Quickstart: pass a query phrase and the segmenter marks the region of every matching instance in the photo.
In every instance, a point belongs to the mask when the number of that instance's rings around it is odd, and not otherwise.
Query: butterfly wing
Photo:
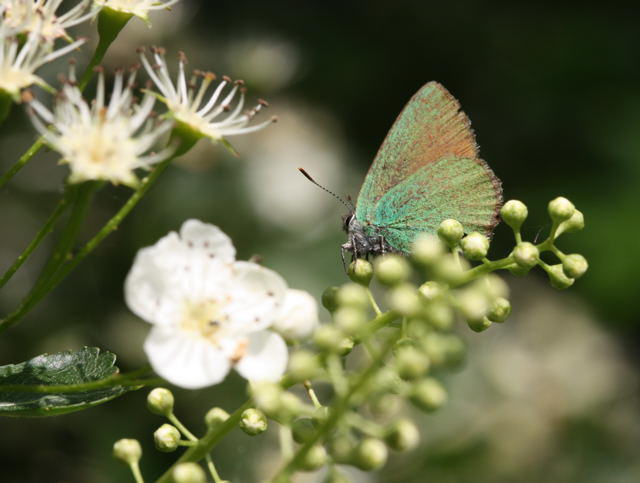
[[[382,144],[365,179],[357,201],[356,217],[372,230],[379,228],[387,232],[385,236],[390,245],[405,252],[416,233],[422,231],[434,232],[442,219],[453,218],[460,220],[467,232],[478,231],[489,233],[498,221],[497,213],[502,202],[501,184],[489,167],[478,156],[478,149],[469,119],[460,109],[459,102],[438,82],[428,82],[416,93],[401,112]]]
[[[382,235],[389,245],[400,252],[408,252],[413,241],[418,234],[424,232],[435,233],[441,221],[451,218],[460,221],[467,233],[474,231],[489,233],[498,221],[496,212],[501,191],[499,183],[487,165],[481,160],[462,158],[451,155],[422,167],[385,193],[376,203],[370,220],[371,226],[365,223],[370,235]]]

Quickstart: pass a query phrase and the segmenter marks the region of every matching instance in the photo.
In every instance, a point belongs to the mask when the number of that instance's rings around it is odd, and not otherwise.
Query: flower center
[[[188,301],[185,303],[181,325],[183,329],[194,333],[207,340],[214,345],[218,346],[222,335],[221,334],[226,317],[222,312],[222,305],[214,300],[205,300],[203,301]]]

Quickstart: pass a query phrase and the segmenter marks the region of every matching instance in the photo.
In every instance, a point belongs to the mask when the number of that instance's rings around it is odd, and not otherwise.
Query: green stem
[[[479,265],[467,270],[461,280],[454,284],[451,284],[453,288],[461,286],[480,276],[499,269],[505,268],[515,262],[512,256],[509,256],[504,258]]]
[[[5,174],[0,177],[0,188],[2,187],[25,166],[30,159],[43,147],[44,143],[44,138],[40,136],[36,141],[10,168]]]
[[[340,420],[349,407],[351,398],[366,384],[371,376],[374,375],[386,356],[394,346],[399,337],[399,332],[388,339],[387,343],[379,354],[378,359],[369,365],[359,376],[344,395],[338,397],[336,401],[331,407],[328,418],[320,425],[312,437],[301,446],[291,460],[278,471],[271,481],[275,483],[286,483],[290,481],[290,477],[296,470],[312,447],[326,436]]]
[[[139,464],[136,460],[136,462],[130,464],[130,469],[133,475],[136,482],[137,483],[144,483],[144,479],[143,478],[140,469]]]
[[[159,483],[168,483],[172,481],[171,473],[176,464],[186,462],[195,462],[200,460],[205,457],[218,442],[227,434],[237,426],[244,411],[252,406],[252,401],[248,400],[233,413],[230,416],[225,422],[209,431],[192,447],[186,450],[183,454],[157,481]]]
[[[312,386],[312,385],[311,381],[307,380],[303,381],[303,385],[305,388],[309,397],[313,404],[316,409],[322,408],[323,407],[318,398]]]
[[[0,321],[0,332],[14,325],[36,305],[46,294],[52,290],[82,261],[112,232],[117,229],[119,225],[124,219],[144,196],[157,179],[166,169],[175,156],[172,156],[155,167],[148,176],[141,181],[137,189],[120,209],[103,227],[90,241],[86,243],[73,259],[64,265],[48,280],[46,285],[36,293],[30,293],[16,310]]]
[[[366,290],[369,300],[377,316],[381,315],[381,311],[370,289],[367,286]]]
[[[170,413],[167,417],[172,424],[190,441],[195,442],[199,439],[185,427],[179,420],[174,413]]]
[[[7,270],[0,279],[0,288],[5,285],[28,258],[52,229],[58,219],[66,209],[69,203],[69,199],[67,197],[63,197],[58,203],[56,207],[43,226],[38,232],[34,238],[22,253],[17,258],[11,266]]]
[[[223,480],[221,478],[213,462],[211,455],[207,454],[206,457],[207,466],[212,477],[214,481],[214,483],[222,483]]]

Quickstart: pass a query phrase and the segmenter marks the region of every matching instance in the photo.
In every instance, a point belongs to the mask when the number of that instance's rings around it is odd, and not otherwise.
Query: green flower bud
[[[321,299],[322,305],[330,312],[334,312],[338,308],[338,304],[336,298],[337,293],[340,288],[333,286],[327,288],[323,293]]]
[[[343,436],[334,436],[329,442],[327,449],[332,458],[336,463],[343,464],[352,464],[351,459],[355,450],[355,446],[350,438]]]
[[[205,420],[206,424],[209,429],[213,429],[218,427],[226,421],[229,417],[229,413],[223,409],[218,407],[213,407],[207,412],[205,416]]]
[[[485,294],[491,300],[501,297],[507,297],[509,293],[509,287],[503,279],[497,275],[493,274],[489,274],[476,281],[475,286]]]
[[[465,319],[474,320],[480,320],[488,313],[490,306],[487,296],[480,290],[474,287],[471,287],[458,291],[456,298],[459,310]]]
[[[313,335],[313,340],[315,344],[319,349],[324,351],[335,352],[339,351],[339,346],[344,337],[344,335],[342,331],[333,325],[325,324],[316,329]]]
[[[575,206],[567,199],[563,197],[557,197],[549,203],[548,207],[548,211],[551,218],[555,223],[560,223],[564,221],[568,220],[572,217],[575,212]]]
[[[323,481],[323,483],[350,483],[351,480],[341,473],[334,468],[332,468]]]
[[[490,243],[488,238],[480,233],[474,232],[468,235],[461,240],[460,245],[464,253],[465,257],[471,260],[480,260],[487,256]]]
[[[160,387],[152,390],[147,397],[147,409],[154,414],[165,416],[172,414],[174,405],[174,397],[171,391],[165,388],[160,388]]]
[[[268,422],[265,413],[255,408],[248,408],[242,412],[239,424],[240,429],[248,435],[253,436],[260,434],[267,430]]]
[[[363,259],[357,259],[349,265],[348,271],[348,275],[351,280],[356,283],[364,286],[368,286],[373,276],[373,267],[370,262]]]
[[[360,309],[349,307],[341,307],[333,314],[333,318],[335,325],[347,334],[355,334],[359,332],[366,323],[367,321],[365,313]]]
[[[464,229],[461,223],[456,220],[448,219],[441,222],[438,228],[437,233],[441,240],[445,243],[451,248],[455,247],[460,241],[464,235]]]
[[[433,268],[433,277],[445,283],[454,285],[460,282],[461,279],[464,275],[464,271],[470,267],[468,263],[464,258],[457,259],[451,254],[446,254]]]
[[[180,431],[174,426],[170,424],[162,424],[154,433],[154,441],[156,449],[163,452],[172,452],[176,450],[181,437]]]
[[[416,447],[420,439],[420,435],[418,429],[414,423],[407,419],[399,419],[388,431],[385,440],[391,449],[402,451],[410,450]]]
[[[328,407],[324,406],[316,408],[315,408],[312,414],[312,418],[315,423],[320,424],[326,421],[330,415],[330,411]]]
[[[420,381],[413,386],[410,396],[410,399],[413,404],[420,409],[429,412],[433,411],[441,407],[447,401],[447,395],[446,391],[440,382],[432,378],[427,378]]]
[[[297,396],[290,392],[285,391],[281,396],[280,402],[281,404],[280,409],[277,414],[279,419],[287,421],[299,415],[300,412],[303,407],[303,403]]]
[[[174,468],[172,472],[172,478],[175,483],[206,483],[207,479],[204,470],[197,463],[191,462],[186,462],[184,463],[178,463]]]
[[[511,304],[506,298],[500,297],[495,299],[491,307],[487,316],[490,321],[494,322],[504,322],[509,316],[511,312]]]
[[[430,366],[430,362],[427,356],[422,352],[412,346],[407,345],[401,347],[397,350],[395,363],[397,372],[402,379],[409,380],[414,380],[424,375],[428,370]]]
[[[500,211],[501,219],[516,232],[520,230],[521,227],[528,215],[528,210],[525,204],[518,200],[508,200],[503,206]]]
[[[427,301],[431,301],[435,300],[439,298],[444,294],[445,288],[440,283],[433,281],[427,281],[420,286],[419,290],[422,295]]]
[[[337,347],[337,350],[339,355],[344,356],[350,353],[353,349],[355,344],[353,338],[347,337],[343,337],[339,343]]]
[[[275,414],[279,409],[281,405],[281,398],[283,391],[281,387],[277,384],[269,382],[259,382],[250,384],[250,392],[258,408],[268,414]]]
[[[453,334],[442,335],[444,348],[445,362],[450,366],[454,366],[458,365],[464,361],[466,353],[466,349],[464,343],[461,338]]]
[[[367,289],[362,286],[355,283],[349,283],[340,287],[336,295],[336,299],[339,308],[346,307],[350,307],[362,309],[366,309],[369,305],[369,298],[367,293]]]
[[[390,289],[388,294],[389,306],[401,315],[410,317],[413,316],[417,316],[422,311],[423,307],[421,296],[417,289],[413,285],[406,283]]]
[[[573,233],[579,231],[583,229],[585,225],[583,213],[576,209],[571,217],[567,220],[561,223],[558,228],[556,232],[556,237],[561,235],[563,233]]]
[[[567,277],[563,269],[563,264],[556,264],[545,268],[551,284],[554,288],[559,289],[565,289],[571,286],[575,281],[571,278]]]
[[[526,269],[530,269],[538,263],[539,259],[539,251],[536,246],[529,242],[521,242],[514,248],[513,252],[513,256],[516,263],[521,267]]]
[[[466,321],[468,325],[473,331],[478,332],[482,332],[488,329],[492,325],[492,321],[487,318],[488,317],[484,317],[480,319],[471,319]]]
[[[291,355],[289,359],[289,375],[296,381],[302,381],[313,378],[319,368],[319,364],[315,354],[307,350],[298,350]]]
[[[138,463],[142,455],[142,450],[139,442],[135,439],[120,439],[113,445],[113,456],[129,465],[134,465]]]
[[[368,405],[371,412],[378,417],[383,418],[395,413],[400,409],[401,403],[400,399],[395,395],[388,393],[383,393],[370,401]]]
[[[375,275],[378,281],[384,285],[391,286],[397,285],[407,280],[411,273],[411,269],[406,259],[400,255],[392,254],[388,254],[377,258],[374,262],[375,268]]]
[[[363,471],[372,471],[381,468],[386,463],[388,455],[387,447],[383,441],[375,438],[367,437],[362,440],[355,449],[354,456],[354,464]]]
[[[588,268],[588,262],[582,255],[578,254],[568,254],[564,259],[562,263],[563,270],[566,276],[570,278],[575,279],[579,278],[584,275]]]
[[[293,439],[299,444],[303,444],[311,439],[314,435],[317,429],[317,424],[310,418],[299,418],[293,421],[292,426],[291,425]]]
[[[320,445],[313,445],[304,457],[299,468],[303,471],[313,471],[318,469],[326,464],[327,460],[327,455],[326,451],[324,447]]]
[[[414,261],[419,264],[426,267],[432,266],[434,264],[445,254],[445,246],[439,238],[433,235],[427,234],[421,234],[415,241],[412,247],[411,256]]]
[[[527,275],[531,269],[531,267],[528,268],[522,267],[516,263],[514,263],[510,265],[505,268],[513,275],[518,277],[522,277]]]

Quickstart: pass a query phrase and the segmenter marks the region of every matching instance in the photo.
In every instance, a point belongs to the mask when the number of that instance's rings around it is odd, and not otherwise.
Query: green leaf
[[[106,402],[138,387],[132,386],[120,385],[115,377],[120,370],[114,365],[117,356],[109,352],[100,353],[100,348],[85,347],[78,351],[68,351],[52,354],[43,354],[23,363],[0,366],[0,416],[37,417],[58,415],[82,410]]]

